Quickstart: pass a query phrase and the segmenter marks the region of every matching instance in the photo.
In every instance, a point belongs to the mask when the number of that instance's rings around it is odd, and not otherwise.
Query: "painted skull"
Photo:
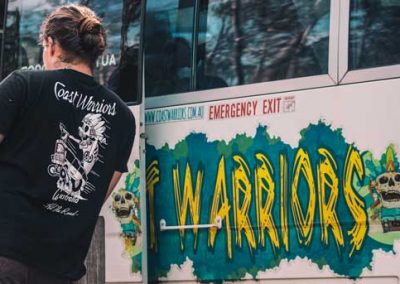
[[[387,208],[400,208],[400,172],[387,172],[380,175],[376,178],[377,190],[381,197],[382,205]]]
[[[105,143],[105,138],[103,133],[105,132],[105,123],[102,119],[101,115],[99,114],[95,114],[91,113],[86,115],[82,121],[82,125],[79,129],[79,135],[81,138],[82,142],[86,142],[90,143],[90,139],[93,140],[98,140],[102,143]]]
[[[132,214],[134,214],[135,204],[134,199],[134,195],[130,192],[129,192],[124,189],[120,189],[119,191],[114,194],[113,195],[112,208],[116,216],[122,225],[123,224],[127,224],[131,222],[132,220]]]

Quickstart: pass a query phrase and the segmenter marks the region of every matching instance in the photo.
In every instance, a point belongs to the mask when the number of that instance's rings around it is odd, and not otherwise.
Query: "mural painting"
[[[139,160],[134,161],[134,169],[125,177],[125,186],[113,191],[111,197],[112,201],[111,208],[114,215],[120,224],[121,228],[121,239],[124,245],[124,250],[123,254],[132,260],[131,272],[135,273],[137,272],[141,272],[142,262],[142,253],[143,249],[142,244],[142,234],[140,210],[140,175]]]
[[[165,276],[173,264],[180,265],[189,259],[193,262],[194,274],[199,281],[238,280],[249,274],[256,278],[258,272],[278,267],[282,260],[309,259],[320,268],[327,266],[337,274],[353,278],[359,277],[365,268],[370,269],[374,250],[393,251],[393,241],[400,238],[400,171],[395,145],[389,145],[381,157],[374,157],[371,152],[348,143],[340,130],[321,121],[302,130],[298,146],[294,148],[277,137],[271,137],[266,126],[259,126],[254,137],[238,134],[230,141],[215,140],[210,142],[204,133],[191,133],[172,148],[167,144],[158,149],[150,145],[146,145],[149,245],[149,265],[150,275],[155,278]],[[218,215],[222,220],[222,228],[160,231],[159,221],[164,218],[169,225],[193,225],[214,223]]]

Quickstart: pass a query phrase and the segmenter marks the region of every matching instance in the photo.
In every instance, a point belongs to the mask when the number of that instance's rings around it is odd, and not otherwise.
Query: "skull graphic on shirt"
[[[56,141],[54,154],[51,155],[51,163],[48,167],[48,173],[54,177],[58,177],[57,184],[58,190],[79,200],[85,200],[82,196],[82,192],[89,193],[95,190],[94,186],[87,180],[90,173],[94,173],[93,168],[95,164],[99,159],[99,150],[100,146],[106,145],[106,122],[100,114],[89,113],[82,119],[82,125],[78,128],[79,138],[72,135],[62,123],[60,123],[61,138]]]

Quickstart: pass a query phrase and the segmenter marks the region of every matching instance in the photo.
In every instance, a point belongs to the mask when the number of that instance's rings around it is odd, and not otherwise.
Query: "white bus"
[[[398,263],[400,247],[400,127],[396,120],[398,110],[400,83],[400,0],[125,0],[119,1],[90,0],[79,2],[95,9],[104,20],[109,33],[109,49],[97,64],[97,79],[112,88],[132,106],[141,135],[136,140],[129,173],[101,211],[106,220],[106,282],[111,283],[227,283],[238,281],[245,283],[398,283],[400,275]],[[44,0],[11,0],[5,2],[1,58],[3,76],[18,68],[41,69],[40,50],[36,43],[38,25],[48,11],[60,4],[79,1]]]
[[[148,208],[148,278],[153,281],[182,283],[197,282],[229,283],[233,281],[275,283],[398,283],[400,274],[399,264],[400,234],[400,124],[396,121],[400,100],[400,1],[376,0],[164,0],[146,0],[143,43],[146,153]]]

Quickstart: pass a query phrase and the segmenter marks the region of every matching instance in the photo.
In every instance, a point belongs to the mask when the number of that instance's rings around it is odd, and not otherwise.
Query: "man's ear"
[[[47,45],[48,50],[49,49],[51,57],[52,55],[53,57],[56,52],[56,42],[52,39],[54,38],[48,37],[46,41]]]

